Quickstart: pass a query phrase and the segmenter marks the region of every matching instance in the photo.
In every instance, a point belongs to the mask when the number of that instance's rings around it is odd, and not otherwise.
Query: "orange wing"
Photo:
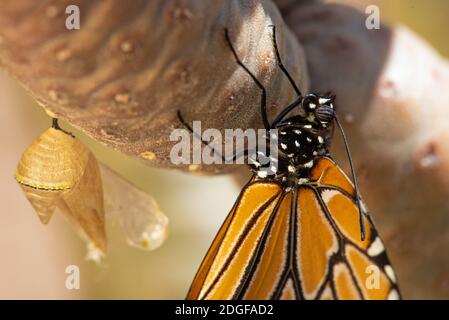
[[[358,220],[358,213],[352,184],[337,165],[328,157],[319,159],[311,171],[308,181],[288,190],[275,181],[252,180],[243,190],[212,244],[193,282],[187,297],[189,299],[390,299],[399,298],[399,292],[392,267],[389,262],[380,239],[369,216],[365,214],[367,240],[361,242]]]
[[[297,214],[299,222],[299,248],[308,248],[299,252],[299,269],[304,283],[302,291],[304,298],[333,299],[399,299],[400,295],[395,274],[386,253],[381,239],[363,202],[361,207],[364,212],[364,220],[366,228],[366,241],[361,241],[355,192],[352,183],[332,159],[323,156],[313,168],[310,175],[310,183],[299,188],[298,207]],[[318,220],[322,221],[323,227],[319,233],[326,233],[323,228],[330,232],[327,253],[326,258],[322,257],[327,269],[315,277],[315,281],[310,280],[312,272],[307,268],[316,270],[316,252],[323,252],[316,243],[317,231],[313,231],[315,239],[301,231],[306,226],[301,226],[302,221],[314,211],[317,218],[309,217],[309,225],[314,226]],[[318,235],[319,243],[323,242],[322,237]],[[308,281],[310,286],[305,286]]]

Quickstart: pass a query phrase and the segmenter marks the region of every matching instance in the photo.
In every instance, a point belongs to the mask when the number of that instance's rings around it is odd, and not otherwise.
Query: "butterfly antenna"
[[[361,233],[361,240],[364,241],[366,233],[365,226],[363,219],[363,212],[361,207],[361,203],[358,190],[358,185],[356,176],[350,151],[348,146],[348,142],[345,134],[336,114],[334,114],[337,125],[342,135],[349,163],[351,170],[354,185],[356,198],[357,200],[357,204],[359,212],[359,221]]]

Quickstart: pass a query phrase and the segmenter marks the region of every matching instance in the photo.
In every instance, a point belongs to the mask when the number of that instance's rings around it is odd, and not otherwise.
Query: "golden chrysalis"
[[[41,222],[47,225],[55,210],[59,209],[64,215],[76,228],[80,235],[88,240],[88,250],[87,259],[99,262],[106,252],[107,244],[105,225],[105,218],[104,199],[106,199],[107,210],[110,215],[118,216],[128,242],[131,246],[146,250],[153,250],[162,245],[167,236],[168,220],[152,197],[129,182],[114,171],[105,166],[98,163],[93,153],[71,134],[61,129],[54,117],[53,126],[40,135],[24,152],[19,162],[16,172],[15,177],[27,198],[37,213]],[[102,175],[105,180],[105,189],[102,183]]]
[[[76,138],[59,127],[56,119],[54,119],[53,126],[40,135],[24,152],[18,164],[15,176],[26,196],[37,213],[42,223],[47,224],[57,207],[99,250],[105,253],[107,248],[107,242],[105,228],[103,194],[102,183],[98,163],[93,154]]]

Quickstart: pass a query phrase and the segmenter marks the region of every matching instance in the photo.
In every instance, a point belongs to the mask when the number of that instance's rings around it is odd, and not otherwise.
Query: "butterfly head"
[[[335,95],[328,94],[324,95],[314,94],[307,94],[302,101],[301,106],[305,113],[306,113],[305,117],[311,122],[316,125],[323,127],[327,127],[328,124],[331,123],[335,116],[334,105]]]

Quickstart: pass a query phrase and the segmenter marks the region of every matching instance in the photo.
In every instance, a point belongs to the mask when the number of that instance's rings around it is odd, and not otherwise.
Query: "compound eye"
[[[318,107],[315,112],[316,117],[320,122],[324,123],[328,123],[330,122],[334,119],[335,115],[334,110],[331,106],[327,105],[322,105]]]
[[[317,98],[315,95],[311,94],[310,94],[306,96],[303,101],[303,106],[306,111],[315,111],[318,106]]]

